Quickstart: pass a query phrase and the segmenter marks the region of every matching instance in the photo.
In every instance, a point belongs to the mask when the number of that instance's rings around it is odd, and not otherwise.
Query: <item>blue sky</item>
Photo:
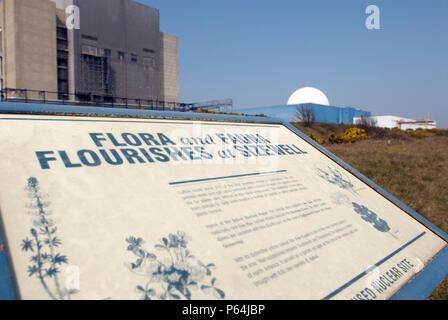
[[[438,121],[439,126],[448,128],[448,0],[417,1],[411,0],[364,1],[360,0],[178,0],[137,0],[160,10],[162,31],[179,36],[180,44],[179,60],[180,64],[181,102],[195,102],[233,97],[236,109],[285,104],[291,94],[300,87],[311,86],[321,89],[329,98],[332,105],[341,106],[354,106],[370,111],[375,115],[392,114],[407,117],[422,118],[428,115]],[[365,27],[366,7],[372,4],[380,8],[381,30],[369,30]]]

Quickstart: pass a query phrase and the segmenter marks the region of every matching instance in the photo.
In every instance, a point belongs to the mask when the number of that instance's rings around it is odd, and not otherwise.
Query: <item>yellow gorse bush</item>
[[[339,144],[345,142],[342,140],[342,136],[337,135],[334,133],[330,133],[332,134],[328,135],[327,140],[330,144]]]
[[[315,141],[322,145],[325,143],[325,140],[321,139],[317,137],[314,134],[310,133],[312,134],[308,134],[308,138],[309,137]]]
[[[343,135],[336,135],[335,133],[331,133],[327,138],[327,141],[332,144],[349,143],[351,143],[362,140],[367,139],[368,137],[365,130],[359,128],[354,127],[347,129]]]
[[[354,128],[347,129],[345,132],[341,137],[342,141],[347,143],[350,142],[350,143],[355,142],[361,140],[367,139],[368,137],[365,130],[360,128],[352,127]]]
[[[412,137],[422,138],[423,137],[430,137],[434,136],[434,133],[431,133],[424,129],[419,129],[415,130],[409,130],[405,131],[405,134]]]

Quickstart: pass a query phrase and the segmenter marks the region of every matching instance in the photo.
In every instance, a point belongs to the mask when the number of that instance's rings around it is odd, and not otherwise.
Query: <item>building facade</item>
[[[131,100],[144,104],[163,102],[179,103],[178,38],[160,31],[160,15],[159,10],[128,0],[3,0],[0,5],[0,24],[2,29],[3,77],[3,88],[6,92],[18,94],[24,93],[16,89],[27,89],[27,98],[38,99],[44,94],[46,100],[70,100],[90,102],[123,103]],[[66,9],[73,5],[79,8],[79,29],[67,27],[67,21],[72,21],[72,11]]]
[[[377,127],[386,128],[397,128],[403,130],[429,129],[437,129],[437,122],[433,120],[427,119],[429,118],[424,119],[420,119],[420,120],[391,115],[382,115],[380,116],[371,116],[370,118],[375,121]],[[354,118],[355,124],[361,123],[362,119],[360,118]]]
[[[346,124],[354,124],[354,117],[371,116],[370,112],[350,107],[343,107],[329,106],[312,103],[306,103],[308,104],[288,105],[274,106],[254,108],[244,109],[239,110],[238,112],[251,115],[263,114],[270,117],[282,119],[283,121],[290,122],[298,121],[298,109],[303,106],[306,107],[310,107],[313,111],[316,122]]]

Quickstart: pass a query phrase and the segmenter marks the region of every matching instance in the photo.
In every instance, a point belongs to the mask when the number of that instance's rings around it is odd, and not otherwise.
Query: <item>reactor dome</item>
[[[288,100],[287,105],[291,105],[311,103],[329,106],[330,103],[326,95],[321,91],[315,88],[309,87],[304,87],[294,92]]]

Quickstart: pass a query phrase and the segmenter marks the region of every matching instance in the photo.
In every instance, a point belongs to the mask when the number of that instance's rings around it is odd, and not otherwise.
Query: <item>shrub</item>
[[[405,131],[408,136],[413,137],[419,138],[430,137],[434,136],[435,134],[429,132],[428,133],[426,129],[419,129],[415,130],[409,130]]]
[[[366,130],[366,133],[370,134],[376,131],[378,123],[376,119],[372,117],[363,115],[363,116],[360,117],[357,123],[355,123],[359,129],[360,128]]]
[[[436,129],[428,129],[427,131],[432,133],[438,136],[446,136],[448,135],[448,131],[447,129],[443,129],[440,128]]]
[[[346,130],[346,132],[341,137],[341,138],[343,141],[344,142],[348,142],[352,143],[357,141],[367,139],[368,137],[365,130],[359,128],[353,127],[351,128]]]
[[[359,128],[354,127],[347,129],[344,134],[339,136],[334,133],[332,133],[327,137],[327,141],[332,144],[348,143],[352,143],[361,140],[367,139],[368,137],[365,130]]]
[[[297,121],[302,122],[305,127],[311,128],[314,123],[316,119],[315,113],[313,107],[310,105],[300,105],[302,106],[297,106],[296,115],[295,117]]]
[[[317,137],[312,133],[307,135],[309,136],[307,137],[309,137],[315,141],[322,145],[325,143],[325,140],[321,139]]]
[[[343,143],[343,141],[341,137],[341,136],[336,135],[334,132],[332,133],[327,137],[327,141],[331,144],[338,144]]]
[[[249,115],[241,113],[237,113],[233,112],[229,113],[225,112],[221,112],[213,110],[204,109],[200,109],[193,112],[197,113],[208,114],[227,115],[244,116],[245,116],[266,117],[268,117],[267,116],[263,114]]]

